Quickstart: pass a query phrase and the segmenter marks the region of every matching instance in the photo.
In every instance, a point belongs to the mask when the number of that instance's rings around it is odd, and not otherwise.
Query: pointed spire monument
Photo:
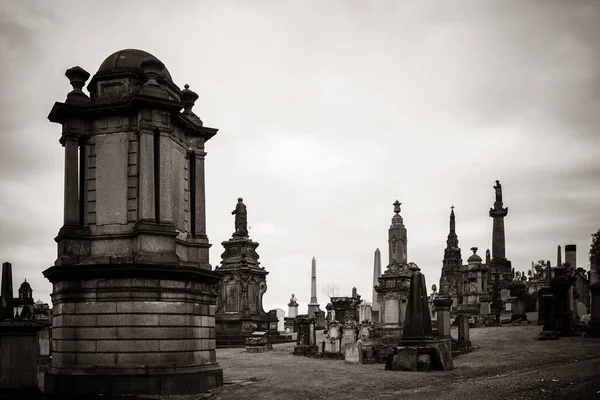
[[[379,316],[380,306],[377,300],[377,294],[374,287],[378,285],[378,279],[381,275],[381,254],[379,248],[375,249],[374,260],[373,284],[372,305],[372,316],[373,322],[379,322]]]
[[[316,286],[317,288],[316,277],[316,261],[315,257],[312,258],[311,279],[311,297],[310,302],[308,305],[308,315],[311,316],[315,314],[315,312],[319,311],[319,304],[317,300],[317,291]]]
[[[442,271],[440,278],[440,289],[443,284],[448,286],[448,294],[453,301],[453,307],[457,307],[458,301],[457,284],[460,278],[462,263],[461,251],[456,231],[456,223],[454,210],[454,206],[451,206],[450,220],[449,225],[449,233],[447,239],[447,246],[444,252]],[[445,282],[441,282],[445,279]]]

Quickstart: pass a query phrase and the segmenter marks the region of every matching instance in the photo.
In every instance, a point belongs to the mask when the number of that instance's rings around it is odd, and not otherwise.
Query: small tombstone
[[[254,332],[251,336],[247,337],[245,341],[246,346],[245,348],[246,352],[251,353],[260,353],[272,350],[272,346],[269,341],[269,336],[268,338],[267,332]]]

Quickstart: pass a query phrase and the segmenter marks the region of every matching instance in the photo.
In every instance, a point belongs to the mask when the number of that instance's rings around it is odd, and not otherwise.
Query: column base
[[[223,370],[217,365],[210,369],[193,373],[182,374],[138,375],[113,375],[109,373],[88,375],[69,375],[57,374],[50,372],[45,375],[44,387],[49,399],[93,399],[108,395],[179,395],[204,393],[211,389],[223,386]]]

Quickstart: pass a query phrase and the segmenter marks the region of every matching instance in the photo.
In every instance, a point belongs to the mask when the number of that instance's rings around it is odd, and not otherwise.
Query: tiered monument
[[[447,246],[444,251],[444,255],[441,275],[440,278],[440,289],[442,286],[442,281],[444,278],[448,288],[447,296],[452,299],[452,308],[456,309],[458,305],[458,285],[462,278],[462,262],[461,251],[455,228],[456,221],[455,220],[454,206],[451,206],[449,233],[447,239]]]
[[[247,211],[242,198],[239,198],[235,210],[231,212],[235,217],[235,231],[229,241],[221,242],[225,250],[222,256],[221,266],[214,268],[223,278],[219,288],[216,313],[216,338],[218,347],[243,346],[246,338],[256,331],[269,331],[272,322],[277,322],[277,318],[271,316],[264,311],[262,303],[263,295],[267,290],[266,277],[268,273],[258,262],[259,256],[255,250],[260,244],[252,241],[248,236],[247,221]]]
[[[509,296],[508,284],[512,281],[513,277],[511,263],[506,257],[505,252],[505,237],[504,218],[508,213],[508,208],[503,208],[502,191],[502,187],[499,181],[496,179],[495,192],[495,198],[494,207],[490,209],[489,216],[493,218],[492,241],[492,250],[488,276],[488,284],[492,286],[498,281],[497,285],[499,288],[499,294],[500,299],[494,299],[496,304],[500,300],[505,303]],[[499,313],[501,310],[494,310],[495,313]]]
[[[374,287],[377,294],[377,300],[380,308],[379,321],[379,326],[382,330],[384,336],[400,337],[402,333],[411,276],[414,269],[418,269],[414,263],[407,264],[407,251],[406,246],[407,240],[406,233],[406,229],[403,223],[403,219],[400,214],[401,210],[401,204],[398,200],[393,204],[395,214],[392,219],[392,223],[388,231],[389,241],[389,263],[384,273],[378,279],[378,285]]]
[[[214,314],[218,277],[209,264],[209,242],[206,234],[204,173],[205,143],[218,132],[206,126],[191,109],[199,96],[186,86],[181,91],[161,61],[149,53],[138,50],[123,50],[108,56],[87,86],[89,97],[81,90],[90,74],[78,66],[65,71],[73,88],[64,103],[56,102],[48,117],[50,121],[62,125],[61,143],[65,150],[64,223],[57,236],[58,259],[43,275],[53,283],[52,362],[44,388],[58,398],[80,397],[84,395],[193,394],[222,385],[222,370],[216,361]]]

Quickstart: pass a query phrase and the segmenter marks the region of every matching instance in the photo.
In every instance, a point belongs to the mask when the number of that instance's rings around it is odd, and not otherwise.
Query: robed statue
[[[494,186],[496,198],[496,202],[498,203],[502,203],[502,187],[499,181],[500,180],[496,180],[496,185]]]
[[[248,235],[247,222],[247,214],[246,207],[243,203],[243,199],[238,197],[238,202],[234,211],[232,211],[232,214],[235,215],[235,233],[244,235]]]

